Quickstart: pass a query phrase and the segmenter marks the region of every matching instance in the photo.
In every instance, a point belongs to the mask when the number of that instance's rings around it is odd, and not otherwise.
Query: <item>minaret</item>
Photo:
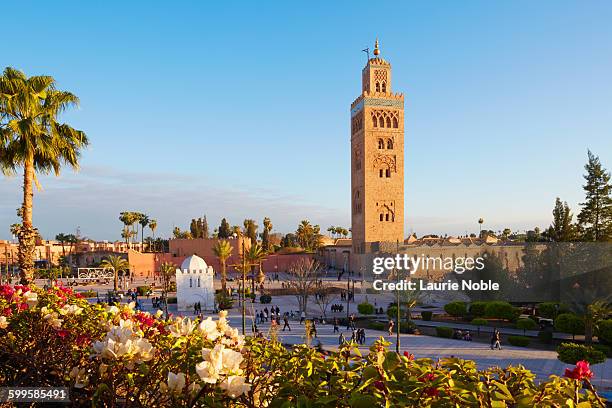
[[[360,254],[371,252],[374,243],[384,242],[403,243],[404,213],[404,98],[403,94],[392,93],[391,78],[391,65],[380,57],[379,40],[375,41],[374,58],[369,59],[362,71],[362,94],[351,104],[351,161],[353,253]]]

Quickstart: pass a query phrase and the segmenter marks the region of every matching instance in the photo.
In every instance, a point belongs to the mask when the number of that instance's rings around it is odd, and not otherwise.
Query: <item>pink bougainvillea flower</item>
[[[582,360],[577,362],[575,367],[572,369],[565,369],[565,377],[571,378],[577,380],[581,380],[588,379],[592,378],[594,374],[590,369],[589,362]]]
[[[438,396],[439,395],[439,391],[437,388],[431,387],[429,387],[424,390],[424,393],[430,397]]]
[[[420,382],[429,382],[434,380],[435,379],[435,375],[432,373],[428,373],[426,374],[420,378],[419,379]]]

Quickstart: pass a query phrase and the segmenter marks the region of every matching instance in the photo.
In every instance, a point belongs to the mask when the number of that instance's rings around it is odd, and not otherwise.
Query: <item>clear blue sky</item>
[[[34,220],[47,239],[59,232],[73,232],[78,225],[83,235],[97,239],[118,239],[121,227],[117,214],[123,210],[140,210],[158,219],[162,236],[176,224],[186,229],[191,218],[207,214],[212,229],[224,215],[234,225],[246,218],[272,217],[275,231],[291,231],[303,217],[326,228],[330,225],[350,226],[349,107],[360,91],[361,70],[367,57],[360,51],[379,37],[383,56],[393,64],[393,89],[406,94],[406,232],[462,234],[478,230],[477,217],[485,218],[485,227],[497,230],[507,226],[518,230],[549,225],[556,195],[569,202],[575,211],[583,196],[581,177],[588,147],[599,155],[606,168],[612,165],[612,1],[334,2],[68,2],[27,1],[3,4],[3,41],[0,66],[14,66],[29,74],[53,74],[60,88],[77,93],[82,107],[64,116],[70,124],[87,132],[92,144],[83,154],[81,173],[64,172],[59,179],[42,177],[43,191],[36,194]],[[3,179],[0,185],[0,237],[7,238],[20,202],[20,178]]]

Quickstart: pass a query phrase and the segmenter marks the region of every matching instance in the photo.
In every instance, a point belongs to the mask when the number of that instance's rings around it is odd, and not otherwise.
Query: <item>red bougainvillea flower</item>
[[[8,317],[12,315],[12,309],[7,307],[8,308],[6,308],[2,311],[2,315]]]
[[[589,362],[582,360],[577,362],[575,367],[572,370],[568,369],[565,370],[565,377],[571,378],[577,380],[581,380],[588,379],[592,378],[594,374],[590,369]]]
[[[69,334],[69,331],[67,330],[63,330],[63,329],[61,330],[57,330],[56,333],[58,336],[59,337],[63,339],[64,338]]]
[[[0,288],[0,296],[1,296],[10,301],[14,293],[14,289],[9,285],[1,285]]]
[[[385,389],[385,387],[382,381],[379,380],[379,381],[374,382],[374,386],[380,391],[384,391]]]
[[[75,341],[76,344],[80,346],[87,344],[91,341],[90,340],[89,336],[85,335],[77,335]]]
[[[27,310],[28,308],[28,304],[26,303],[19,303],[18,306],[17,305],[19,311]]]
[[[403,355],[409,359],[409,360],[413,361],[415,358],[414,354],[409,353],[408,351],[404,351]]]
[[[155,323],[155,319],[149,315],[146,314],[141,312],[138,312],[138,313],[134,315],[134,319],[141,323],[143,326],[150,327]]]
[[[429,382],[434,380],[435,379],[435,375],[432,373],[428,373],[426,374],[420,378],[419,379],[420,382]]]
[[[430,397],[438,396],[439,395],[439,391],[437,388],[431,387],[429,387],[424,390],[424,393]]]

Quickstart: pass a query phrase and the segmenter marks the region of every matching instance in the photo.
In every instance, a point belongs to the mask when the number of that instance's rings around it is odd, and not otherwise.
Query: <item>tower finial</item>
[[[376,38],[374,51],[373,52],[375,56],[378,56],[380,54],[379,45],[378,39]]]

